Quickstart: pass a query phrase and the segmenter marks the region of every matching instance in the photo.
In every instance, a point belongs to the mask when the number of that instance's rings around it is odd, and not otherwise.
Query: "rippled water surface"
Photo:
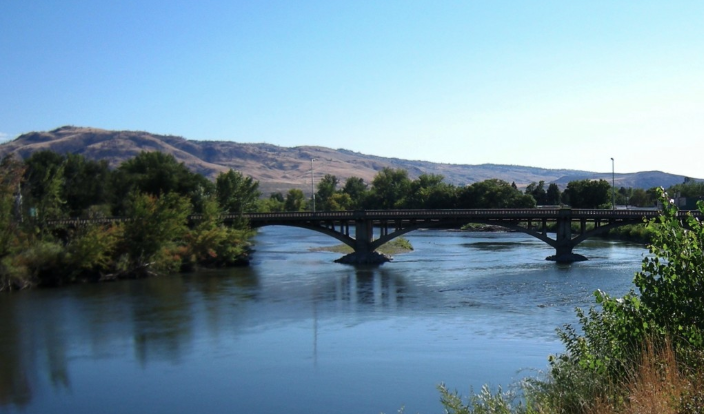
[[[524,234],[417,231],[406,235],[416,249],[380,267],[358,268],[332,263],[339,255],[310,249],[336,244],[331,238],[301,229],[274,227],[261,229],[253,262],[250,267],[122,282],[0,294],[0,412],[45,413],[276,413],[394,413],[404,405],[407,413],[442,413],[436,386],[441,382],[464,393],[485,383],[505,386],[546,366],[548,354],[562,351],[554,330],[563,324],[575,322],[574,307],[589,307],[597,287],[617,296],[628,291],[646,249],[617,242],[587,241],[574,250],[591,260],[562,266],[543,259],[555,252],[543,243]]]

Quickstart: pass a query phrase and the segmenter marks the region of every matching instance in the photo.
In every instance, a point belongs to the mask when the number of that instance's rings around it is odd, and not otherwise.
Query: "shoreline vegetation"
[[[638,227],[638,234],[648,234],[650,255],[643,257],[641,269],[634,277],[634,288],[621,298],[613,297],[600,290],[594,291],[595,303],[589,310],[576,309],[579,326],[566,325],[558,330],[558,336],[565,347],[565,353],[549,356],[549,369],[540,375],[512,385],[506,393],[500,386],[495,391],[486,385],[478,392],[470,392],[467,398],[441,384],[438,388],[442,405],[448,414],[660,414],[692,414],[704,412],[704,264],[704,224],[691,216],[681,220],[677,216],[677,208],[670,203],[666,193],[661,191],[662,215]],[[704,212],[704,201],[697,204],[698,211]]]
[[[0,163],[0,291],[94,281],[143,277],[204,267],[246,264],[251,251],[250,238],[255,234],[244,220],[227,227],[218,219],[223,212],[273,211],[304,211],[308,205],[301,189],[261,199],[257,182],[231,169],[212,182],[166,154],[145,151],[112,171],[105,162],[90,161],[78,155],[39,151],[22,161],[7,155]],[[587,310],[576,309],[579,327],[567,325],[557,330],[566,352],[549,357],[549,369],[542,377],[529,379],[518,385],[518,393],[493,392],[487,387],[465,398],[441,385],[439,390],[446,413],[604,414],[617,413],[704,413],[704,224],[691,216],[680,220],[675,206],[661,188],[656,196],[663,207],[660,216],[640,226],[622,227],[611,236],[647,241],[650,254],[643,257],[641,271],[635,274],[633,290],[619,299],[600,291],[595,292],[595,305]],[[531,208],[545,196],[553,204],[562,199],[556,185],[544,190],[542,182],[521,192],[513,185],[494,179],[459,188],[442,182],[443,176],[425,175],[410,181],[407,171],[384,168],[368,187],[360,178],[351,177],[339,191],[337,178],[328,174],[319,181],[315,198],[323,210],[423,208]],[[564,193],[574,208],[608,207],[610,186],[604,181],[571,181]],[[128,222],[107,226],[88,226],[75,229],[46,227],[47,220],[65,217],[101,218],[111,216],[131,217]],[[404,238],[386,245],[397,252],[413,249]],[[704,183],[685,182],[677,191],[704,190]],[[193,212],[203,217],[198,223],[187,222]],[[470,224],[468,232],[487,228]],[[704,201],[698,201],[697,209],[704,213]]]
[[[180,164],[171,156],[156,152],[144,152],[111,171],[106,162],[91,161],[74,154],[61,155],[50,151],[40,151],[23,161],[7,155],[0,163],[0,292],[36,287],[137,278],[210,267],[234,266],[246,264],[252,251],[250,241],[254,233],[244,220],[226,226],[219,218],[223,212],[250,211],[259,200],[258,183],[232,170],[219,176],[214,182]],[[46,225],[50,220],[68,217],[102,218],[111,216],[130,217],[129,221],[106,225],[88,225],[76,228]],[[195,213],[202,217],[196,222],[189,222],[189,216]]]
[[[554,184],[532,183],[522,192],[515,184],[498,179],[490,179],[464,186],[445,183],[443,175],[423,174],[412,180],[404,169],[382,168],[369,184],[358,177],[348,177],[343,186],[335,175],[325,174],[317,183],[317,191],[309,197],[300,189],[291,189],[286,194],[272,193],[268,198],[261,195],[258,182],[234,170],[222,173],[213,181],[179,163],[173,156],[155,151],[143,152],[112,169],[105,160],[95,161],[76,154],[39,150],[22,160],[9,153],[0,163],[0,291],[78,282],[131,278],[203,267],[229,266],[246,263],[251,252],[249,241],[254,233],[244,220],[227,226],[216,219],[222,213],[253,212],[310,211],[314,199],[320,210],[522,208],[568,204],[576,208],[609,208],[615,194],[606,181],[577,180],[569,182],[563,192]],[[132,222],[107,227],[47,228],[47,221],[69,217],[97,218],[115,216],[132,217]],[[632,205],[652,205],[656,192],[621,188],[615,198],[616,203],[629,200]],[[649,241],[653,233],[644,226],[615,229],[605,237],[640,242]],[[384,263],[389,258],[383,253],[362,252],[347,255],[337,261],[350,264]],[[704,195],[704,184],[686,178],[684,183],[670,188],[685,197],[695,199]],[[464,231],[509,231],[500,227],[468,224]],[[187,214],[208,215],[209,219],[199,223],[187,223]]]

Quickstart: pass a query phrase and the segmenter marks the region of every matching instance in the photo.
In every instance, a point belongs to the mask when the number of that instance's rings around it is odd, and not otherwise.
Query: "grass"
[[[685,414],[704,413],[704,373],[701,369],[702,357],[682,356],[675,351],[670,341],[659,341],[648,340],[622,382],[611,384],[606,378],[591,378],[588,371],[576,369],[568,384],[563,380],[556,380],[549,375],[545,380],[529,380],[522,384],[524,399],[518,402],[515,394],[502,392],[500,388],[493,394],[485,385],[480,392],[464,398],[440,385],[441,400],[447,414],[493,413],[510,414],[649,414]],[[579,405],[564,404],[568,401],[579,401]]]
[[[405,237],[398,237],[381,246],[376,250],[379,252],[388,255],[393,255],[405,253],[414,250],[410,242]],[[353,252],[352,247],[343,244],[333,246],[316,248],[312,249],[314,251],[326,251],[343,254],[348,254]]]

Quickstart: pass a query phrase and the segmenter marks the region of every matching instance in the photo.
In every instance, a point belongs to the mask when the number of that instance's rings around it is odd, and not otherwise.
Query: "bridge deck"
[[[353,222],[358,220],[389,221],[399,220],[404,221],[427,220],[476,219],[524,221],[543,220],[552,221],[569,217],[573,220],[624,220],[635,221],[657,217],[660,213],[656,210],[608,210],[586,209],[458,209],[436,210],[370,210],[348,211],[294,212],[256,213],[232,214],[225,214],[220,217],[227,221],[243,217],[251,222],[260,223],[307,221],[342,221]],[[53,225],[82,225],[130,221],[128,217],[109,217],[92,219],[72,218],[49,220],[46,224]],[[689,214],[701,218],[702,214],[698,210],[692,211],[680,211],[679,216],[684,217]],[[192,215],[190,219],[196,221],[202,216]]]

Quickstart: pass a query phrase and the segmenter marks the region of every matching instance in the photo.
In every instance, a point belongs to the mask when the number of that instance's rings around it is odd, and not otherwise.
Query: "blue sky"
[[[0,2],[0,139],[10,139],[22,133],[71,125],[178,135],[190,139],[269,143],[283,146],[318,145],[383,156],[461,164],[496,163],[610,172],[613,156],[617,172],[660,170],[704,179],[704,2],[700,1],[303,1],[72,1],[4,1]]]

